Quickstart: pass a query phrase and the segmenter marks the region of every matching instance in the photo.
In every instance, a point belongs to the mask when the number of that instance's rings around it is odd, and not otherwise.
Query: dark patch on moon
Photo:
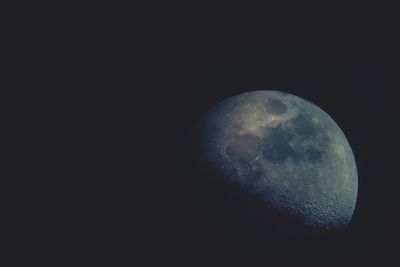
[[[297,122],[294,122],[296,119],[293,120],[294,125],[293,127],[293,131],[284,130],[281,125],[275,128],[269,128],[270,134],[262,139],[262,151],[264,158],[273,162],[281,162],[285,161],[289,156],[294,162],[307,161],[319,161],[322,157],[322,152],[317,149],[312,147],[308,148],[305,152],[300,152],[296,151],[290,146],[290,142],[295,136],[300,135],[306,138],[314,138],[316,135],[316,130],[310,124],[299,124],[306,119],[300,117]]]
[[[284,161],[287,157],[296,157],[296,152],[290,147],[289,142],[294,136],[293,134],[289,132],[282,129],[281,125],[277,126],[279,127],[274,128],[270,128],[270,134],[266,136],[262,140],[262,146],[263,150],[262,151],[264,158],[274,162],[279,162]]]
[[[305,155],[306,158],[311,161],[317,161],[321,159],[322,157],[322,153],[321,151],[314,148],[310,148],[306,150]]]
[[[307,115],[299,115],[291,121],[293,130],[296,134],[300,135],[307,138],[314,138],[317,134],[317,130],[315,129],[314,122],[313,122],[311,117]]]
[[[266,103],[266,108],[267,112],[274,114],[282,114],[286,112],[287,111],[287,107],[286,106],[282,101],[275,99]]]
[[[248,134],[246,135],[236,137],[232,143],[226,148],[226,152],[229,157],[233,160],[238,162],[242,162],[242,161],[246,162],[250,161],[256,157],[259,152],[261,148],[260,147],[259,141],[257,137]]]

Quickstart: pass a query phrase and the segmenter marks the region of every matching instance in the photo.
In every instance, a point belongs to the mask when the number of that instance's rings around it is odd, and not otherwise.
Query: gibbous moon
[[[345,229],[351,221],[357,198],[358,178],[354,156],[348,141],[339,127],[329,115],[314,104],[297,96],[277,91],[252,91],[228,98],[219,103],[208,111],[199,123],[196,134],[197,135],[198,155],[207,166],[213,169],[218,179],[259,201],[265,206],[265,210],[271,210],[285,217],[292,218],[307,227],[325,230],[338,230]]]

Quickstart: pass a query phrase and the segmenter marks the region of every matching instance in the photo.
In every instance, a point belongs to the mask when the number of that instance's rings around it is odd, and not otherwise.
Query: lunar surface
[[[196,132],[199,157],[217,174],[218,179],[261,202],[266,208],[289,218],[293,218],[308,227],[325,230],[339,230],[346,229],[351,220],[356,202],[358,186],[358,176],[353,152],[343,132],[329,115],[312,103],[297,96],[277,91],[252,91],[228,98],[211,108],[200,121]]]

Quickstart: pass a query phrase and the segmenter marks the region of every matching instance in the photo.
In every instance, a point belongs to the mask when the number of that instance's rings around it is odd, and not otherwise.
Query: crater
[[[266,103],[266,108],[267,112],[274,114],[282,114],[286,112],[287,110],[287,108],[285,104],[281,101],[277,99],[275,99]]]

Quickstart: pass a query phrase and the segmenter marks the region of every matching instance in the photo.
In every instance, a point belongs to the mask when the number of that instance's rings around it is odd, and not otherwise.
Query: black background
[[[29,48],[20,52],[33,59],[23,67],[36,70],[28,80],[35,90],[27,94],[42,100],[47,106],[35,105],[42,117],[38,119],[29,112],[28,119],[34,120],[30,129],[37,129],[30,136],[46,159],[46,170],[28,183],[39,188],[41,205],[27,204],[32,224],[28,227],[50,250],[55,262],[83,259],[79,262],[112,265],[142,263],[135,266],[204,266],[300,264],[358,264],[371,262],[381,265],[397,260],[396,251],[399,236],[397,215],[399,198],[398,189],[396,135],[399,58],[395,19],[389,8],[357,6],[319,6],[255,7],[251,9],[228,6],[157,5],[153,7],[80,7],[62,15],[54,11],[51,19],[40,22],[43,27],[27,25]],[[188,137],[197,120],[212,106],[227,97],[254,89],[281,90],[309,100],[325,110],[339,125],[347,137],[355,155],[359,176],[359,192],[356,209],[349,229],[344,233],[320,236],[290,236],[266,229],[228,192],[202,176],[192,161]]]

